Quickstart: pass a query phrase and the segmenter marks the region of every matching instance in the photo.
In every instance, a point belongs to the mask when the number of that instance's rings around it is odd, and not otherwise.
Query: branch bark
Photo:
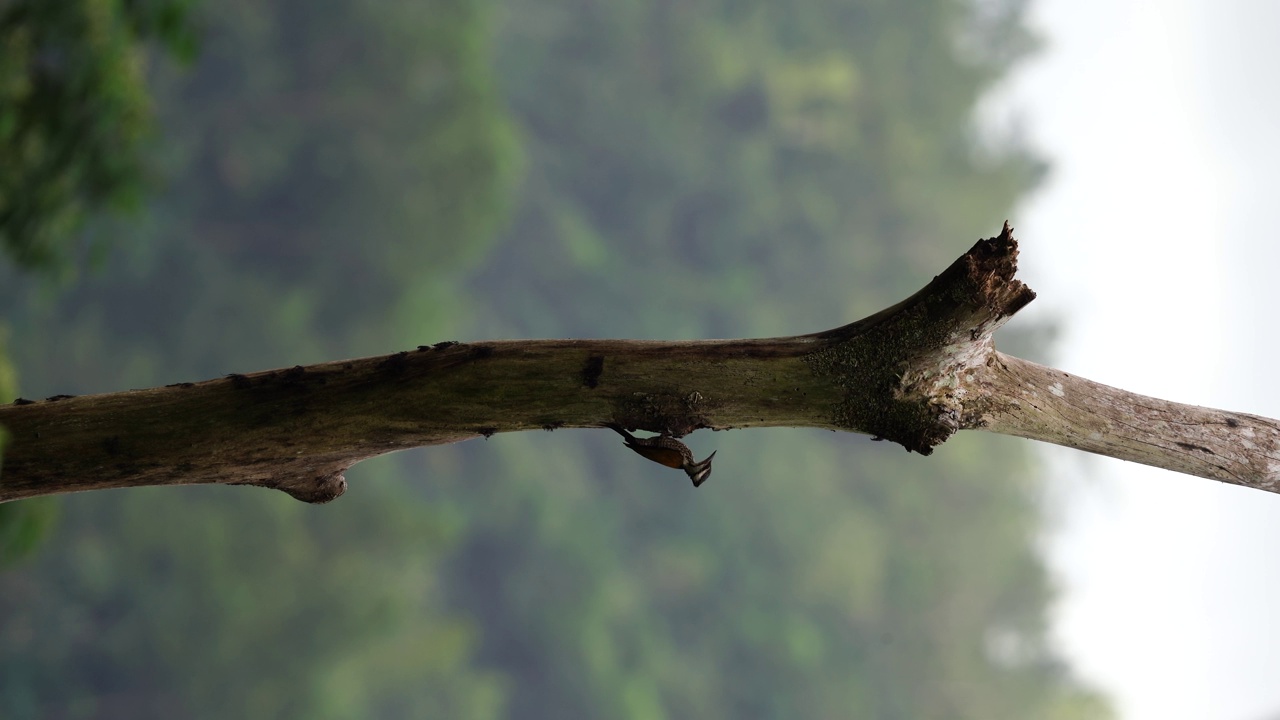
[[[1280,488],[1280,423],[1265,418],[1182,405],[1126,392],[998,353],[990,335],[1036,295],[1015,278],[1017,245],[1007,224],[999,236],[980,241],[917,294],[868,318],[822,333],[765,339],[658,342],[623,340],[554,340],[441,343],[387,356],[341,361],[119,393],[18,402],[0,408],[0,423],[10,434],[0,470],[0,501],[94,489],[196,483],[242,484],[276,488],[306,502],[326,502],[343,494],[345,469],[362,459],[411,447],[449,443],[499,432],[616,425],[681,436],[700,428],[815,427],[872,434],[926,455],[957,430],[975,429],[1041,440],[1199,476],[1272,491]]]

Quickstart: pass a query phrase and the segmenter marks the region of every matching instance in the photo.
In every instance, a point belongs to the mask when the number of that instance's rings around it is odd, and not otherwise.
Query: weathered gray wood
[[[279,489],[307,502],[326,502],[346,490],[345,469],[364,458],[411,447],[447,443],[504,432],[613,424],[681,436],[695,430],[774,426],[817,427],[870,434],[925,454],[959,429],[980,429],[1053,442],[1164,468],[1276,491],[1278,423],[1264,418],[1184,406],[1117,390],[997,353],[990,334],[1035,296],[1015,278],[1017,245],[1007,225],[999,236],[981,241],[917,294],[868,318],[822,333],[769,339],[656,342],[625,340],[554,340],[441,343],[391,355],[262,372],[159,388],[0,406],[0,423],[10,435],[0,470],[0,501],[95,489],[194,483],[248,484]]]
[[[1067,446],[1098,454],[1272,492],[1280,491],[1280,422],[1263,417],[1176,403],[1125,391],[997,352],[992,354],[983,370],[974,374],[975,414],[968,427]]]

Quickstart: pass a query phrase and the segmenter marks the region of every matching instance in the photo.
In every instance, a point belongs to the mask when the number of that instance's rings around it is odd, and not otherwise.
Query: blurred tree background
[[[6,364],[0,364],[0,393],[33,397],[140,387],[381,352],[449,339],[544,337],[696,338],[783,335],[835,327],[902,299],[1002,221],[1043,170],[1028,149],[975,127],[975,104],[1032,46],[1019,0],[859,0],[602,2],[598,0],[287,0],[191,5],[181,0],[80,0],[66,3],[0,2],[0,239],[11,261],[0,268]],[[349,472],[350,491],[332,506],[308,507],[279,494],[223,487],[114,491],[0,506],[0,717],[495,718],[1108,718],[1107,702],[1077,683],[1046,641],[1046,614],[1053,592],[1037,550],[1040,487],[1025,443],[960,435],[927,460],[858,436],[771,429],[692,437],[698,454],[719,448],[714,482],[694,493],[683,476],[637,460],[609,431],[511,435],[365,462]]]

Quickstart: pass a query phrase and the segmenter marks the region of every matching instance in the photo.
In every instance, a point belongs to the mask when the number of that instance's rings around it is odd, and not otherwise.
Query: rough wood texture
[[[249,374],[151,389],[0,406],[0,423],[10,435],[0,471],[0,501],[95,489],[194,483],[245,484],[276,488],[306,502],[326,502],[345,492],[344,470],[359,460],[397,450],[522,430],[616,425],[681,436],[700,428],[808,426],[872,434],[924,454],[959,429],[978,429],[1043,440],[1201,476],[1276,491],[1278,423],[1262,418],[1185,406],[1127,393],[997,353],[990,338],[993,331],[1035,297],[1015,276],[1017,245],[1007,225],[998,237],[982,240],[917,294],[868,318],[825,332],[784,338],[679,342],[556,340],[443,343],[385,356]]]
[[[997,433],[1034,439],[1193,475],[1275,492],[1280,491],[1280,422],[1268,418],[1170,402],[1121,390],[997,352],[990,357],[982,371],[973,374],[976,393],[980,398],[969,426]]]

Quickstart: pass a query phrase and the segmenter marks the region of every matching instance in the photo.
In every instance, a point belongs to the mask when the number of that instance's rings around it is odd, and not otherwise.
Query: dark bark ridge
[[[871,434],[925,455],[959,429],[976,429],[1036,439],[1265,490],[1280,490],[1280,424],[1266,418],[1199,408],[1139,396],[997,353],[990,335],[1036,295],[1016,278],[1017,245],[1007,224],[1000,235],[979,242],[920,291],[893,307],[832,331],[780,338],[675,342],[620,340],[559,340],[444,342],[383,356],[272,370],[168,387],[0,405],[0,424],[9,434],[0,471],[0,501],[95,489],[202,483],[253,485],[278,489],[307,502],[328,502],[346,491],[345,470],[358,460],[411,447],[449,443],[506,432],[621,426],[680,437],[696,430],[779,426],[814,427]]]
[[[925,455],[959,429],[975,426],[975,419],[966,415],[964,403],[969,392],[964,376],[967,369],[983,362],[995,349],[990,335],[1010,317],[1035,298],[1035,293],[1015,278],[1017,245],[1007,224],[999,236],[981,241],[920,291],[903,302],[863,320],[815,336],[826,344],[805,358],[816,375],[833,377],[844,396],[835,407],[834,423],[841,429],[870,433]]]

